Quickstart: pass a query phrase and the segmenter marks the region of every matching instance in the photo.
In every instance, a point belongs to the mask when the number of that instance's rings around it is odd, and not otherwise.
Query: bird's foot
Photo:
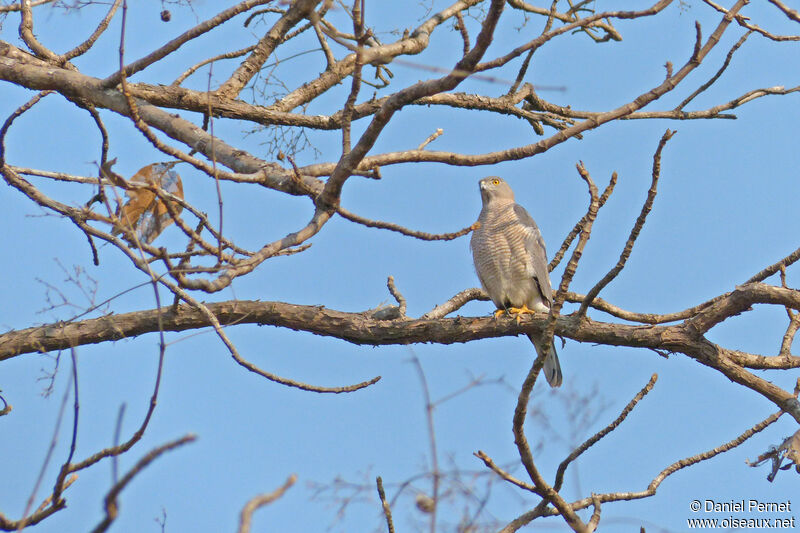
[[[521,306],[523,307],[518,308],[512,307],[507,310],[508,314],[513,315],[518,325],[520,323],[523,314],[532,314],[536,312],[530,309],[525,305]]]

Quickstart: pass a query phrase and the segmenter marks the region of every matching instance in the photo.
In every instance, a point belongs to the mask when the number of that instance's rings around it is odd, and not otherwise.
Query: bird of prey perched
[[[498,177],[490,176],[480,180],[479,185],[482,201],[482,209],[478,219],[479,227],[472,233],[471,248],[477,274],[484,289],[498,309],[496,316],[505,311],[518,315],[533,312],[548,312],[552,303],[552,290],[548,272],[545,245],[540,232],[534,220],[523,207],[515,203],[513,191],[506,181]],[[554,388],[562,384],[562,372],[552,339],[547,340],[528,335],[539,354],[548,340],[551,344],[543,368],[548,383]]]

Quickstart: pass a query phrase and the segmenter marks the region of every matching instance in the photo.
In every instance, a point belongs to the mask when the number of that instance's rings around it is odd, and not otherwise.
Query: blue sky
[[[517,392],[534,354],[527,339],[511,337],[454,345],[367,347],[272,327],[238,326],[226,330],[245,358],[278,375],[332,387],[383,376],[376,386],[348,395],[318,395],[281,387],[242,370],[211,331],[170,334],[159,405],[143,440],[119,461],[123,472],[154,446],[192,432],[199,440],[160,458],[133,481],[120,497],[121,513],[111,531],[161,531],[156,519],[166,512],[166,531],[234,531],[242,504],[256,494],[273,490],[294,472],[299,481],[282,499],[256,514],[253,530],[371,530],[382,526],[373,477],[381,475],[391,498],[400,484],[431,465],[422,390],[412,357],[420,359],[433,399],[444,397],[482,375],[488,382],[440,405],[434,413],[440,466],[469,472],[486,470],[472,452],[483,450],[501,464],[518,464],[510,426]],[[624,271],[600,296],[628,310],[661,313],[678,311],[729,290],[798,247],[795,224],[798,194],[797,95],[760,98],[735,111],[737,121],[622,121],[606,125],[527,160],[475,168],[427,164],[385,166],[382,181],[350,178],[341,203],[359,214],[430,232],[454,231],[474,222],[481,206],[476,182],[485,175],[503,175],[539,225],[552,255],[586,208],[587,194],[574,166],[581,159],[601,188],[615,170],[620,182],[598,219],[571,288],[584,294],[616,261],[650,185],[651,157],[665,128],[679,130],[664,150],[658,199]],[[727,442],[777,409],[763,398],[679,353],[666,359],[648,351],[567,342],[560,354],[565,386],[554,392],[539,382],[530,409],[548,414],[549,428],[538,418],[528,420],[528,440],[540,444],[536,462],[549,480],[570,448],[608,424],[655,372],[659,382],[623,425],[586,453],[568,474],[563,494],[570,501],[594,492],[642,490],[659,471],[675,461]],[[408,315],[417,316],[477,283],[466,238],[448,242],[423,242],[335,218],[297,255],[272,259],[209,300],[247,299],[276,300],[355,312],[393,301],[384,284],[390,274],[408,301]],[[554,40],[537,53],[526,81],[567,89],[540,93],[551,102],[596,111],[615,108],[663,81],[666,60],[679,67],[692,54],[695,18],[708,36],[721,17],[700,1],[673,5],[656,18],[615,22],[625,41],[596,44],[577,34]],[[145,281],[113,246],[100,248],[100,267],[93,266],[85,238],[72,224],[46,214],[8,186],[0,193],[5,231],[0,234],[6,281],[0,289],[0,328],[17,329],[72,316],[74,309],[49,309],[44,282],[57,286],[78,306],[87,302],[58,265],[73,273],[78,267],[96,282],[99,301]],[[601,531],[684,531],[687,517],[728,517],[689,511],[691,499],[784,501],[796,494],[797,474],[782,471],[773,484],[766,481],[767,469],[744,465],[797,429],[787,416],[734,451],[668,477],[652,499],[604,505]],[[62,353],[51,396],[42,396],[55,354],[28,354],[1,363],[0,391],[15,408],[0,424],[0,512],[16,519],[22,513],[45,455],[70,374],[68,354]],[[136,430],[146,410],[157,363],[157,335],[77,349],[81,408],[77,455],[80,459],[111,443],[119,406],[126,404],[123,436]],[[6,141],[10,164],[92,176],[99,158],[99,138],[88,114],[52,94],[16,122]],[[414,148],[439,127],[445,132],[429,149],[479,153],[538,141],[526,122],[445,108],[408,107],[394,117],[371,153]],[[314,209],[309,201],[260,188],[223,183],[225,233],[252,249],[304,226]],[[718,83],[687,108],[705,109],[756,88],[798,85],[796,43],[774,43],[753,34]],[[216,12],[216,2],[193,2],[194,11],[172,6],[172,22],[159,21],[160,2],[131,3],[126,58],[138,58]],[[135,77],[134,81],[169,84],[184,69],[207,56],[248,45],[268,27],[263,24],[241,29],[241,16]],[[101,519],[102,498],[112,482],[109,462],[85,471],[66,493],[68,506],[33,531],[87,531]],[[776,355],[786,323],[785,311],[760,306],[713,329],[708,338],[729,348]],[[37,10],[36,33],[43,43],[59,52],[82,40],[105,11],[101,5],[72,12]],[[164,160],[127,120],[103,110],[119,174],[129,176],[148,163]],[[425,15],[425,5],[367,2],[367,23],[383,41],[392,41],[391,29],[416,26]],[[670,109],[715,72],[743,30],[732,25],[705,63],[676,91],[646,109]],[[75,63],[86,74],[103,77],[117,69],[119,15],[94,49]],[[538,500],[496,481],[487,509],[502,524],[534,506]],[[187,200],[214,216],[217,202],[214,182],[186,165],[179,165]],[[457,61],[462,46],[458,33],[440,27],[429,49],[412,61],[445,67]],[[249,125],[218,119],[215,134],[265,159],[269,132],[242,135]],[[399,531],[423,528],[426,518],[413,507],[416,491],[430,492],[430,480],[420,479],[395,502]],[[299,165],[337,160],[341,144],[339,133],[308,132],[315,148],[297,155]],[[541,29],[534,18],[523,29],[509,16],[486,56],[498,56]],[[287,61],[281,73],[289,87],[325,67],[320,53]],[[116,298],[109,309],[120,313],[155,307],[152,288],[146,285]],[[744,13],[773,32],[798,33],[797,27],[768,7],[753,5]],[[93,194],[87,189],[31,177],[44,191],[68,203],[83,203]],[[68,449],[71,418],[66,417],[37,502],[50,487]],[[326,490],[337,479],[368,486],[339,517],[339,502]],[[6,83],[0,85],[0,116],[5,117],[33,94]],[[330,114],[345,102],[349,81],[313,103],[306,112]],[[432,76],[427,71],[396,65],[392,89]],[[508,89],[502,84],[468,79],[458,90],[499,96]],[[21,47],[15,14],[2,21],[0,39]],[[455,502],[441,511],[442,530],[454,530],[463,504]],[[796,371],[760,373],[789,391],[794,387]],[[491,313],[490,302],[472,302],[458,312],[468,317]],[[155,242],[182,248],[180,232],[172,226]],[[234,60],[214,65],[213,82],[219,84],[238,62]],[[185,85],[205,90],[209,69],[201,69]],[[315,46],[311,34],[282,53],[286,56]],[[549,517],[536,525],[566,531],[564,523]],[[519,62],[513,63],[496,77],[514,79]],[[597,1],[594,9],[615,9],[614,3]],[[759,514],[758,518],[786,518],[786,514]],[[480,494],[486,477],[474,481]],[[356,135],[368,122],[354,123]]]

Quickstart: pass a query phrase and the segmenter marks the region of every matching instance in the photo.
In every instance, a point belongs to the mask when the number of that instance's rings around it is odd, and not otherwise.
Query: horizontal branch
[[[269,325],[338,338],[359,345],[387,345],[417,343],[452,344],[487,338],[536,333],[545,326],[546,313],[521,317],[518,325],[516,320],[497,320],[491,316],[483,317],[430,318],[395,320],[380,320],[367,313],[340,311],[319,306],[300,305],[273,301],[236,300],[204,304],[222,325],[248,324]],[[75,322],[58,322],[0,334],[0,361],[26,353],[54,351],[82,345],[114,341],[158,331],[159,313],[164,331],[185,331],[211,326],[207,315],[197,309],[184,305],[175,310],[146,310],[112,315]],[[681,352],[695,346],[697,330],[694,320],[687,321],[695,327],[687,328],[683,323],[670,326],[616,324],[583,319],[578,324],[568,315],[559,318],[556,323],[555,334],[582,342],[599,343],[621,346],[668,349]],[[705,307],[700,313],[704,318],[736,315],[754,303],[768,303],[800,309],[800,291],[757,283],[741,287]],[[783,363],[768,368],[800,368],[800,358],[782,359]],[[470,297],[480,296],[470,293]]]
[[[526,334],[541,334],[547,325],[547,315],[539,313],[516,320],[510,319],[499,320],[492,317],[459,317],[447,319],[412,319],[380,320],[367,313],[353,313],[327,309],[321,306],[307,306],[278,302],[244,301],[229,301],[205,304],[204,310],[184,305],[159,312],[155,309],[102,317],[73,323],[61,322],[0,334],[0,361],[26,353],[60,350],[82,345],[113,341],[158,331],[184,331],[211,326],[211,317],[220,325],[249,324],[270,325],[337,338],[359,345],[385,345],[419,343],[463,343],[479,339]],[[766,303],[800,309],[800,291],[755,283],[739,287],[699,312],[696,317],[683,323],[669,326],[648,325],[644,326],[598,322],[585,317],[579,320],[572,316],[561,316],[555,321],[554,334],[581,342],[645,348],[682,353],[720,372],[733,381],[758,392],[800,421],[800,403],[787,391],[749,372],[747,368],[787,369],[800,367],[800,357],[780,356],[769,357],[730,350],[709,342],[701,333],[727,317],[734,316],[755,303]]]

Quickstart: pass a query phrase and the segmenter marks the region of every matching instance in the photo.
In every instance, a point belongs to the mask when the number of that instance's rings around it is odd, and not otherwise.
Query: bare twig
[[[351,125],[355,103],[361,88],[361,80],[363,64],[363,51],[365,39],[364,30],[364,13],[360,4],[362,0],[354,0],[351,16],[352,16],[354,31],[354,38],[357,44],[355,62],[354,68],[352,74],[351,88],[342,111],[342,153],[345,157],[351,150]]]
[[[60,63],[60,57],[39,42],[35,36],[33,30],[33,15],[31,9],[31,0],[21,0],[20,3],[21,18],[19,28],[19,33],[20,37],[30,50],[35,53],[38,57],[53,63]]]
[[[335,211],[341,216],[351,221],[365,226],[393,231],[422,240],[426,240],[430,241],[437,240],[452,240],[468,234],[475,229],[475,223],[456,232],[440,234],[433,234],[409,229],[394,223],[372,220],[362,217],[351,212],[340,206]]]
[[[463,55],[467,54],[471,48],[469,34],[462,15],[460,11],[455,13],[456,23],[456,28],[460,33],[462,38],[463,44]]]
[[[518,72],[517,76],[508,93],[506,94],[511,94],[515,93],[522,82],[526,74],[533,55],[539,47],[532,47],[528,52]],[[556,9],[558,0],[553,0],[547,17],[547,20],[543,29],[542,34],[543,35],[547,33],[552,29],[552,25],[558,13]],[[516,2],[512,0],[509,3],[516,6]]]
[[[422,150],[429,144],[443,134],[444,130],[441,128],[437,128],[437,130],[433,133],[424,141],[417,147],[417,150]]]
[[[587,531],[590,533],[594,532],[599,524],[600,519],[601,515],[601,503],[599,498],[596,494],[592,493],[591,497],[593,508],[593,513],[587,525]]]
[[[581,233],[582,229],[587,223],[589,214],[587,212],[573,228],[564,240],[548,266],[548,271],[552,272],[558,265],[562,259],[566,251],[577,236]],[[609,182],[599,199],[598,204],[598,208],[602,207],[606,202],[612,193],[617,182],[618,176],[616,172],[613,172]]]
[[[377,489],[381,503],[383,512],[387,523],[388,533],[395,533],[391,510],[390,506],[386,500],[386,497],[383,485],[382,479],[379,475],[376,479]]]
[[[206,59],[194,65],[185,71],[172,82],[171,86],[179,86],[186,79],[199,69],[208,64],[224,59],[230,59],[243,56],[254,50],[256,45],[252,45],[247,47],[237,50],[220,54]]]
[[[210,63],[207,83],[208,103],[208,107],[206,116],[208,120],[208,130],[211,137],[211,154],[213,175],[215,182],[218,205],[219,226],[218,235],[218,244],[217,255],[219,264],[223,264],[223,215],[224,207],[220,182],[219,175],[217,171],[217,162],[215,146],[214,121],[214,117],[211,97],[211,86],[213,74],[213,63]],[[173,216],[173,221],[178,217]]]
[[[791,356],[791,348],[796,335],[800,327],[800,313],[790,314],[790,319],[785,333],[782,339],[780,348],[779,355],[784,356]]]
[[[390,292],[395,299],[398,303],[399,307],[399,312],[402,317],[405,317],[406,313],[406,308],[407,304],[406,300],[396,287],[393,276],[389,276],[387,280],[387,286]]]
[[[518,487],[533,493],[541,495],[540,489],[535,486],[518,479],[513,476],[495,464],[493,460],[483,451],[480,450],[473,454],[483,461],[486,466],[506,481]]]
[[[595,309],[599,310],[621,319],[646,324],[661,324],[683,320],[693,317],[699,312],[713,304],[727,297],[731,293],[725,293],[700,304],[675,313],[660,314],[648,313],[639,313],[625,310],[606,301],[600,298],[594,298],[590,306]],[[585,300],[586,296],[568,291],[564,301],[575,303],[581,303]]]
[[[800,247],[779,261],[765,268],[747,280],[745,283],[761,282],[762,281],[784,268],[789,266],[800,260]]]
[[[429,511],[430,517],[430,533],[436,533],[437,521],[437,511],[439,504],[439,493],[440,479],[442,474],[439,469],[437,446],[433,413],[435,407],[431,400],[430,393],[424,371],[418,358],[412,353],[412,361],[417,371],[422,387],[423,396],[425,401],[425,408],[429,443],[431,458],[431,467],[432,489],[431,496],[432,504]]]
[[[741,26],[747,29],[758,33],[771,40],[780,42],[785,41],[800,41],[800,35],[780,35],[774,34],[756,25],[747,22],[748,18],[736,12],[738,11],[735,7],[728,10],[721,6],[710,0],[702,0],[708,5],[720,12],[732,17]],[[789,16],[788,11],[783,12]],[[774,5],[778,5],[773,2]]]
[[[658,487],[667,477],[684,468],[712,458],[720,454],[728,451],[740,445],[754,435],[778,420],[783,413],[776,412],[744,432],[733,440],[709,450],[675,462],[660,472],[650,483],[645,491],[632,493],[614,493],[607,495],[597,495],[602,502],[637,499],[654,495]],[[583,501],[574,503],[579,506],[584,506]]]
[[[252,516],[255,511],[262,507],[272,503],[282,497],[285,493],[296,481],[297,477],[295,474],[291,474],[287,479],[282,486],[270,493],[263,494],[256,496],[247,502],[240,514],[240,523],[238,533],[249,533],[251,528]]]
[[[78,425],[80,405],[79,400],[78,374],[77,371],[77,355],[76,351],[73,347],[70,352],[72,367],[72,381],[74,386],[73,419],[72,435],[67,459],[63,464],[58,475],[53,492],[53,501],[57,502],[61,500],[61,494],[64,488],[67,478],[70,473],[71,463],[75,453],[77,442]]]
[[[733,440],[715,448],[675,462],[656,475],[645,490],[634,492],[619,492],[599,494],[593,494],[589,497],[572,502],[569,506],[576,511],[601,503],[635,500],[653,496],[662,482],[669,476],[682,469],[712,458],[738,446],[757,433],[761,431],[776,421],[783,413],[778,411],[752,427]],[[515,532],[540,516],[549,516],[558,514],[557,510],[543,510],[538,507],[518,517],[501,529],[500,533],[511,533]]]
[[[735,43],[729,51],[724,62],[718,71],[705,83],[684,99],[681,103],[676,106],[675,110],[681,110],[697,96],[703,92],[716,82],[727,68],[729,65],[734,54],[744,43],[753,31],[748,31]]]
[[[0,165],[5,164],[5,138],[10,127],[17,118],[29,110],[44,97],[53,92],[48,90],[46,91],[41,91],[27,102],[19,107],[10,115],[6,119],[0,129]]]
[[[66,406],[69,395],[75,385],[76,385],[71,379],[61,401],[52,437],[51,439],[40,470],[35,483],[20,519],[13,529],[20,530],[29,525],[35,525],[37,512],[30,516],[28,515],[32,508],[38,491],[43,481],[45,473],[48,467],[58,441],[58,437]],[[57,510],[65,506],[65,502],[58,497],[51,500],[53,509]],[[75,373],[72,374],[74,379]]]
[[[767,0],[771,3],[784,13],[789,19],[796,22],[800,22],[800,12],[792,9],[787,6],[779,0]]]
[[[230,98],[237,96],[241,91],[252,79],[262,67],[277,45],[281,43],[289,30],[313,10],[320,0],[299,0],[291,3],[289,8],[275,23],[247,57],[234,72],[219,88],[217,92],[221,95]],[[263,4],[268,2],[260,0],[247,7]]]
[[[118,499],[119,495],[130,482],[137,475],[162,454],[184,445],[197,439],[194,435],[186,435],[186,436],[158,447],[151,451],[143,457],[116,483],[112,487],[105,497],[104,504],[105,516],[97,526],[92,530],[92,533],[100,533],[106,531],[117,517],[119,512],[119,506]]]
[[[99,114],[94,106],[90,104],[82,105],[82,107],[88,111],[92,117],[101,135],[101,147],[100,166],[101,168],[108,162],[109,138],[108,132]],[[81,103],[77,104],[81,106]]]
[[[68,61],[85,53],[93,46],[100,36],[104,33],[117,10],[121,4],[123,0],[114,0],[114,1],[106,15],[101,21],[93,32],[84,42],[65,53],[61,57],[63,61]]]
[[[447,302],[438,305],[433,309],[420,317],[422,319],[439,319],[457,310],[470,301],[475,300],[481,300],[485,301],[489,300],[488,296],[483,289],[473,288],[462,291],[451,298]]]
[[[126,404],[122,403],[118,411],[112,443],[112,447],[118,447],[121,435],[122,425],[126,408]],[[112,484],[116,484],[118,480],[118,455],[112,456],[111,464]]]
[[[559,465],[553,486],[554,490],[559,491],[563,485],[564,475],[569,464],[579,457],[583,453],[605,436],[619,426],[626,418],[639,402],[642,399],[652,390],[657,380],[657,374],[653,374],[649,381],[634,397],[625,407],[617,418],[607,426],[598,432],[572,451]]]

